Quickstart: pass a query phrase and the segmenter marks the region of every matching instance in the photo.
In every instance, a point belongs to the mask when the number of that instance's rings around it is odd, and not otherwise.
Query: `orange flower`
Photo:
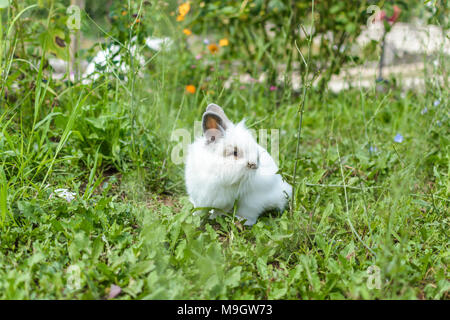
[[[187,2],[182,4],[178,7],[179,14],[184,17],[190,10],[190,4],[191,3]]]
[[[219,46],[224,47],[224,46],[228,46],[229,44],[229,40],[226,38],[219,40]]]
[[[214,43],[209,45],[208,46],[209,51],[213,54],[217,53],[219,51],[219,47],[215,44]]]
[[[196,91],[196,87],[193,85],[187,85],[186,88],[185,88],[188,93],[194,94]]]
[[[185,35],[190,36],[192,34],[191,30],[187,29],[184,29],[183,32]]]
[[[125,16],[127,13],[127,11],[122,11],[121,15],[122,13],[122,16]]]
[[[176,21],[183,21],[184,20],[184,16],[180,15],[178,15],[176,19]]]

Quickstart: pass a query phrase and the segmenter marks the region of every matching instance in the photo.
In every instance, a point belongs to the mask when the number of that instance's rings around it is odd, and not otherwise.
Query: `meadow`
[[[212,22],[200,19],[201,2],[193,1],[188,11],[177,2],[144,6],[142,0],[113,4],[117,21],[111,24],[82,13],[81,32],[94,49],[80,48],[80,56],[91,56],[108,44],[117,44],[128,69],[102,68],[97,79],[83,82],[77,72],[71,80],[69,69],[62,79],[56,79],[47,59],[56,56],[70,60],[66,1],[12,1],[10,7],[1,5],[0,195],[0,299],[449,299],[449,159],[448,57],[442,54],[430,59],[424,58],[423,87],[414,89],[403,89],[401,77],[369,88],[354,87],[338,92],[328,91],[326,84],[313,85],[314,78],[322,72],[313,62],[319,52],[307,35],[310,18],[304,20],[306,35],[283,47],[289,32],[282,28],[279,36],[267,38],[254,27],[248,49],[237,47],[248,39],[210,28]],[[294,203],[282,213],[268,211],[251,227],[242,225],[232,214],[210,220],[205,212],[195,216],[184,186],[184,166],[172,161],[172,151],[181,142],[171,136],[176,129],[183,128],[193,133],[194,121],[199,121],[208,103],[220,104],[233,122],[245,118],[247,126],[254,129],[279,129],[279,171],[295,188]],[[155,52],[145,47],[145,32],[155,37],[171,37],[171,44]],[[295,60],[303,80],[298,90],[293,90],[290,74],[279,69]],[[142,66],[130,48],[135,44],[145,62]],[[351,64],[360,63],[352,57],[339,60]],[[242,74],[250,74],[250,82],[239,81]],[[331,59],[322,55],[321,62]]]

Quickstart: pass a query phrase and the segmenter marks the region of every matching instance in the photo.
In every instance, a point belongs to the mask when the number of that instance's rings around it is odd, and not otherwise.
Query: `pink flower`
[[[114,284],[113,283],[109,289],[108,299],[112,299],[118,296],[122,291],[121,287]]]
[[[385,19],[386,18],[386,14],[384,10],[380,10],[382,11],[378,11],[376,14],[374,21],[381,21]]]
[[[401,9],[396,5],[394,5],[393,8],[394,12],[392,16],[389,19],[388,17],[388,22],[392,24],[396,22],[398,19],[400,15],[401,11]]]
[[[202,57],[201,53],[200,55],[199,53],[195,58],[196,60],[200,60]]]
[[[375,21],[381,21],[385,20],[390,24],[392,25],[393,24],[397,21],[399,17],[401,12],[401,8],[396,5],[394,5],[393,8],[393,14],[391,17],[387,17],[386,14],[387,13],[383,10],[379,11],[375,18]]]
[[[274,91],[277,90],[277,87],[272,85],[271,87],[270,85],[270,91]]]

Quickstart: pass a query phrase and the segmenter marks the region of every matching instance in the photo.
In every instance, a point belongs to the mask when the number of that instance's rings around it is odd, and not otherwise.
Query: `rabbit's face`
[[[243,179],[249,177],[255,173],[259,166],[259,146],[254,138],[246,127],[243,121],[235,125],[229,121],[221,108],[215,105],[210,105],[203,116],[203,126],[206,148],[215,155],[214,167],[217,174],[231,183],[239,182]]]
[[[227,129],[220,145],[224,162],[232,166],[238,167],[243,171],[247,170],[251,171],[257,169],[259,165],[259,157],[258,146],[255,140],[249,131],[245,127],[244,123],[240,122],[239,124],[231,128]]]

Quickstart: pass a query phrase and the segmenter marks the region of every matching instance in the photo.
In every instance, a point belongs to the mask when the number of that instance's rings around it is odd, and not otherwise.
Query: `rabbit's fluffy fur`
[[[269,209],[284,209],[292,192],[292,187],[277,174],[278,168],[275,162],[266,150],[257,144],[251,133],[245,126],[244,121],[234,124],[228,119],[222,109],[214,104],[209,104],[203,116],[203,125],[204,135],[189,146],[186,160],[185,177],[187,190],[194,207],[209,207],[231,212],[237,199],[237,207],[236,216],[246,220],[245,225],[253,225],[260,214]]]

